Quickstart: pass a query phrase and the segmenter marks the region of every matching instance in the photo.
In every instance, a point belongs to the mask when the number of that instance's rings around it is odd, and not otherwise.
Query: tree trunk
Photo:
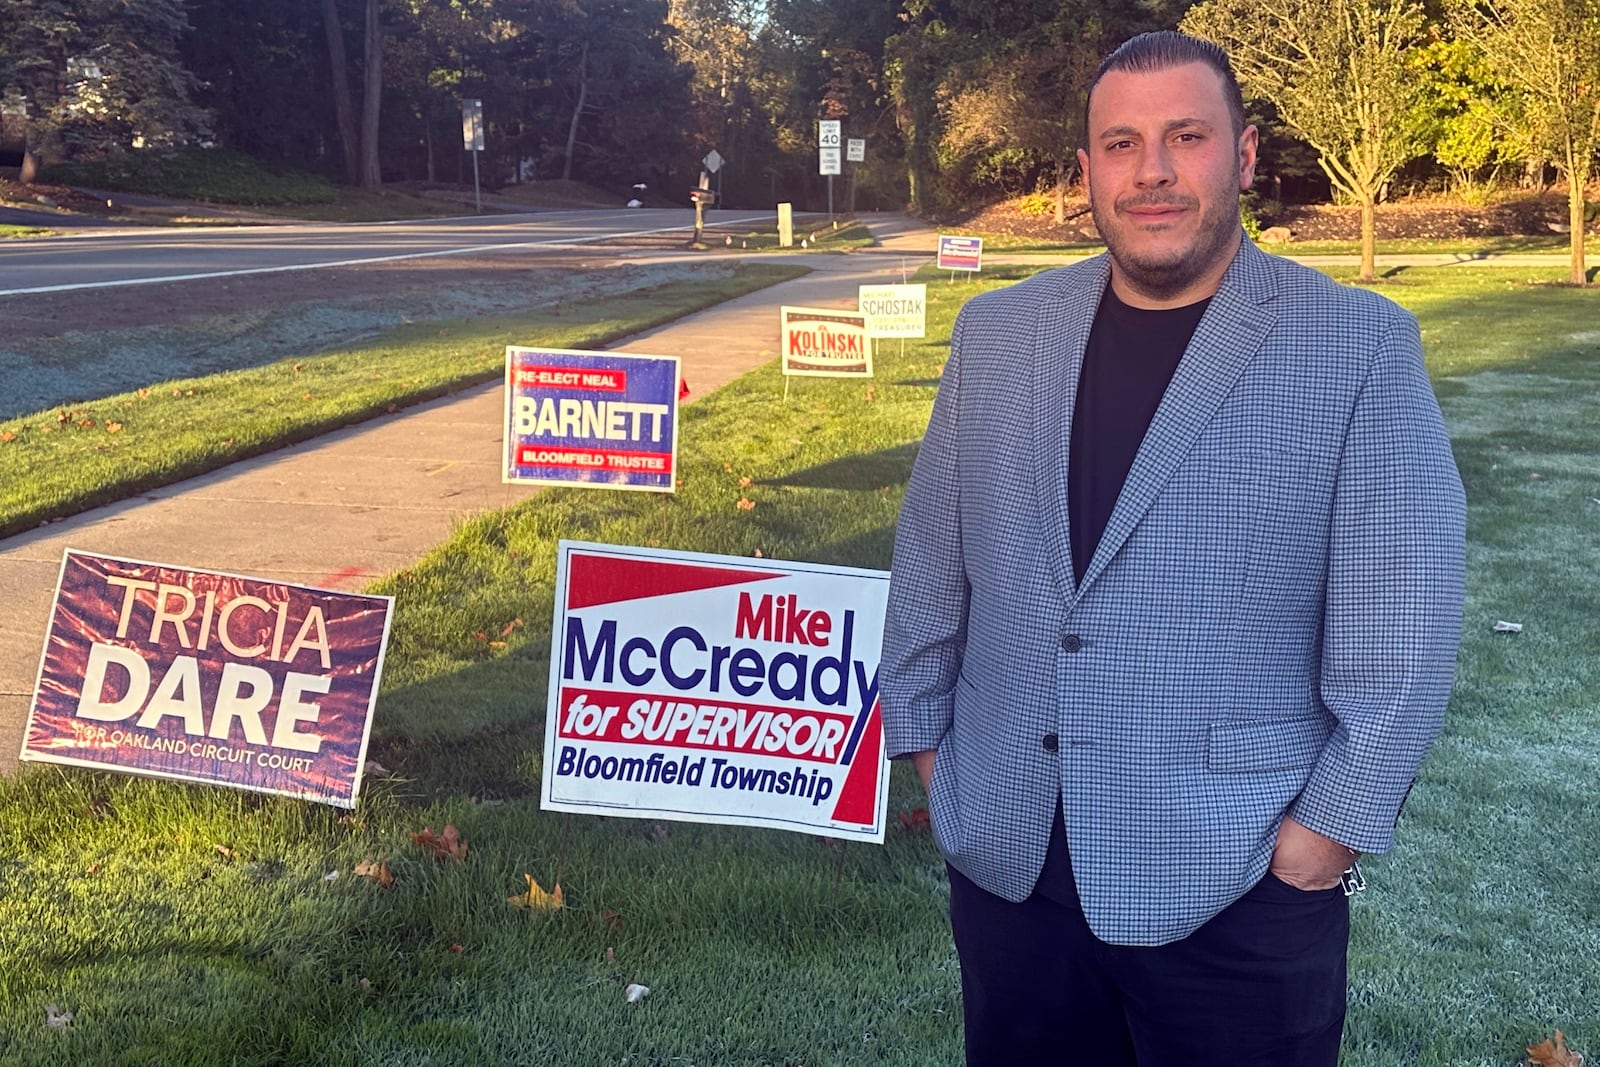
[[[1375,282],[1375,193],[1371,190],[1363,190],[1361,196],[1361,261],[1358,281],[1365,283]]]
[[[361,139],[361,169],[360,184],[364,189],[377,190],[382,184],[379,154],[379,125],[382,90],[382,36],[379,15],[379,0],[366,0],[364,43],[364,94]]]
[[[1587,285],[1585,253],[1585,191],[1583,179],[1587,172],[1587,159],[1583,166],[1570,169],[1568,177],[1569,190],[1570,258],[1570,282],[1576,286]]]
[[[572,172],[576,138],[582,113],[586,103],[587,85],[587,57],[590,46],[585,41],[580,58],[578,99],[574,108],[566,145],[565,158],[562,176],[562,180],[570,180]]]
[[[31,144],[25,143],[19,177],[20,184],[31,184],[37,180],[39,169],[39,159]]]
[[[430,185],[436,182],[436,169],[434,149],[431,126],[431,116],[425,108],[424,121],[426,156],[426,180]]]
[[[349,86],[346,53],[336,0],[323,0],[323,17],[330,59],[331,84],[346,184],[355,185],[359,178],[358,133]]]
[[[1056,225],[1064,225],[1066,218],[1066,197],[1068,185],[1068,165],[1064,156],[1058,156],[1056,160],[1056,178],[1054,194],[1054,220]]]

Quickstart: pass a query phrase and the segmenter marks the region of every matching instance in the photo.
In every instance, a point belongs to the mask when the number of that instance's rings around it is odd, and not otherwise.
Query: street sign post
[[[721,201],[722,185],[722,168],[727,161],[714,147],[703,158],[702,162],[707,172],[717,176],[716,200]]]
[[[475,206],[477,213],[481,214],[481,188],[480,184],[478,155],[484,148],[483,112],[481,99],[462,99],[462,123],[464,147],[472,153],[473,163]]]
[[[859,164],[864,163],[866,143],[865,138],[851,138],[847,140],[846,159],[853,164],[850,171],[851,175],[848,198],[848,213],[854,214],[856,207],[856,193]]]
[[[840,120],[819,120],[818,126],[819,136],[819,173],[828,177],[828,208],[830,219],[834,214],[833,187],[833,176],[841,173],[842,124]]]

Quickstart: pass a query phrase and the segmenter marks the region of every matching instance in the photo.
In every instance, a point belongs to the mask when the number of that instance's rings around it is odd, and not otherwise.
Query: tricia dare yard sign
[[[356,802],[390,621],[392,598],[339,592],[218,572],[93,555],[68,548],[64,556],[21,758],[226,786],[353,807]]]
[[[878,669],[888,574],[851,568],[561,541],[559,545],[541,806],[552,810],[785,829],[847,839],[883,841],[888,779],[878,699]]]

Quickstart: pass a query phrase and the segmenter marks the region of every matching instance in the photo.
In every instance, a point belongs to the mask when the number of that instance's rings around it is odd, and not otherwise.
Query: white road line
[[[579,237],[474,246],[433,251],[315,263],[173,275],[153,277],[0,290],[0,296],[40,294],[195,280],[322,269],[415,259],[439,257],[524,248],[574,246],[608,239],[650,235],[691,228],[681,224],[673,226]],[[746,218],[716,220],[718,225],[740,224],[771,219],[770,213]]]

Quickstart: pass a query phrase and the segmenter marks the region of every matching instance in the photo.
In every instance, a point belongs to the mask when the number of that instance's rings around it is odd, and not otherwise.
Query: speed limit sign
[[[832,148],[836,149],[841,147],[842,132],[841,128],[842,124],[840,120],[819,120],[819,148]]]

